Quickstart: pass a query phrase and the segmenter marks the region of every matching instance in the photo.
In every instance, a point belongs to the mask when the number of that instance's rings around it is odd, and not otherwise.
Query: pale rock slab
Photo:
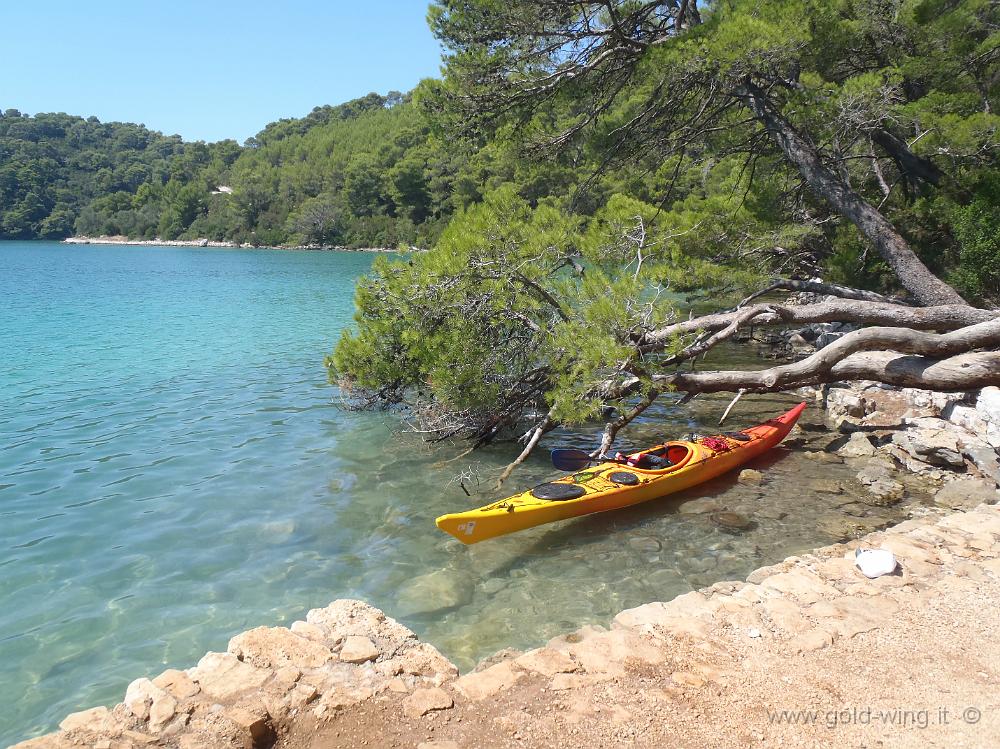
[[[816,651],[826,647],[832,644],[834,640],[834,635],[827,631],[819,628],[816,628],[808,632],[798,635],[788,642],[788,647],[794,654],[799,654]]]
[[[200,691],[200,687],[195,683],[186,672],[175,669],[168,669],[152,680],[152,683],[156,686],[171,694],[177,700],[183,700],[194,696]]]
[[[348,636],[361,636],[370,639],[386,657],[391,657],[403,649],[416,643],[417,639],[414,633],[376,608],[362,601],[347,599],[340,599],[321,609],[314,609],[308,612],[306,622],[319,628],[325,635],[328,642],[332,644],[343,643]]]
[[[476,701],[491,697],[500,692],[509,688],[524,676],[523,672],[514,668],[510,662],[502,662],[480,672],[476,672],[464,675],[454,682],[454,688],[460,693],[469,699]]]
[[[347,663],[360,664],[377,659],[380,654],[380,652],[376,645],[368,638],[362,636],[353,635],[346,637],[343,646],[339,654],[340,660]]]
[[[101,706],[69,714],[59,724],[59,728],[64,731],[80,730],[94,732],[100,732],[106,728],[111,714],[107,707]]]
[[[237,726],[239,730],[249,734],[253,747],[273,744],[274,732],[269,720],[269,715],[264,710],[254,710],[236,707],[238,708],[231,708],[225,712],[225,717]]]
[[[450,709],[454,704],[454,700],[449,694],[439,687],[418,689],[403,700],[402,705],[403,711],[406,716],[412,718],[421,717],[429,712]]]
[[[259,627],[244,632],[232,638],[227,649],[243,661],[259,668],[277,669],[290,666],[302,669],[317,668],[334,658],[333,654],[325,645],[298,635],[283,627]]]
[[[850,436],[847,442],[836,451],[840,456],[854,458],[874,456],[876,451],[874,446],[865,434],[861,432],[854,432]]]
[[[458,668],[449,660],[442,655],[434,646],[424,642],[419,642],[394,660],[393,664],[395,673],[426,677],[434,679],[442,683],[458,675]]]
[[[934,498],[934,504],[949,509],[970,509],[982,503],[996,503],[1000,498],[1000,493],[992,486],[984,481],[974,479],[962,478],[951,482],[938,491]]]
[[[568,650],[573,659],[589,674],[613,676],[624,672],[625,664],[631,660],[651,665],[659,665],[667,659],[663,651],[637,632],[629,629],[616,629],[609,632],[597,634],[571,645]]]
[[[913,428],[893,433],[892,441],[915,458],[929,464],[952,467],[962,467],[964,463],[957,437],[951,429],[943,429],[941,420],[919,420],[919,421],[937,425]]]
[[[777,629],[792,635],[803,633],[812,627],[811,623],[803,616],[799,607],[787,599],[777,598],[767,599],[763,604],[764,611]]]
[[[548,676],[553,676],[558,673],[569,673],[578,669],[575,661],[563,652],[548,648],[539,648],[528,652],[515,659],[515,663],[525,670],[539,673]]]
[[[803,603],[812,603],[825,598],[832,598],[840,595],[837,590],[822,580],[819,576],[802,569],[797,569],[790,571],[770,576],[761,583],[761,588],[765,590],[772,590],[795,599]]]
[[[325,632],[319,627],[305,621],[297,620],[291,624],[290,631],[302,637],[317,642],[323,642],[326,638]]]
[[[190,673],[191,677],[209,697],[225,701],[246,692],[258,689],[273,676],[270,670],[260,669],[239,661],[236,656],[230,653],[207,653],[199,662],[197,667]]]
[[[149,720],[150,730],[158,731],[176,714],[177,700],[166,691],[157,686],[147,678],[140,678],[129,684],[123,702],[135,717],[143,721]]]

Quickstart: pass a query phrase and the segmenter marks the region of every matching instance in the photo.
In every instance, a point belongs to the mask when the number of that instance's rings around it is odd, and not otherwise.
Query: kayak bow
[[[640,462],[644,454],[666,457],[671,465],[658,469],[647,469],[615,462],[603,462],[552,482],[545,483],[524,492],[473,510],[443,515],[435,519],[438,527],[468,545],[543,524],[631,506],[696,486],[740,466],[777,445],[785,438],[807,405],[802,403],[782,415],[741,432],[716,435],[693,441],[671,441],[628,456],[632,463]]]

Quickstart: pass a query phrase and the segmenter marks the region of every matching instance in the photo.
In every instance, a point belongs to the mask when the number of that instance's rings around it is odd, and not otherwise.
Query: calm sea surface
[[[466,548],[436,530],[434,516],[491,500],[490,480],[514,453],[510,446],[460,457],[460,446],[432,448],[397,432],[391,416],[342,411],[321,362],[353,313],[353,284],[370,267],[372,256],[360,253],[85,246],[0,241],[0,704],[0,746],[52,729],[70,711],[119,701],[131,679],[194,664],[206,650],[224,650],[229,637],[250,626],[286,624],[338,597],[358,597],[384,608],[465,667],[504,646],[528,647],[588,622],[606,623],[617,610],[727,579],[833,538],[816,524],[853,499],[847,468],[817,464],[784,449],[759,466],[768,473],[765,487],[746,487],[721,478],[701,492],[754,519],[755,528],[739,536],[723,532],[704,514],[678,513],[679,499],[544,528]],[[718,400],[698,400],[685,409],[664,406],[633,433],[635,444],[705,426],[722,411]],[[784,409],[789,399],[747,398],[740,403],[733,424],[746,424]],[[512,478],[507,493],[556,475],[540,453]],[[597,428],[553,436],[548,442],[591,447]],[[844,478],[846,495],[809,492],[810,479]],[[467,470],[482,477],[481,492],[470,500],[452,479]],[[774,492],[789,481],[796,491]]]

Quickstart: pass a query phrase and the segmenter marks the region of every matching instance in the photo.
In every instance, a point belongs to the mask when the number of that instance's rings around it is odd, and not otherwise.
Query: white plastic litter
[[[880,548],[878,549],[857,549],[856,554],[856,565],[865,576],[872,579],[895,572],[897,564],[894,554],[888,549]]]

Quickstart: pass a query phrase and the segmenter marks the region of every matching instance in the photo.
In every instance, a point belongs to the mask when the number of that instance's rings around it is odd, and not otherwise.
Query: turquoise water
[[[704,514],[683,514],[678,500],[530,531],[467,548],[434,529],[433,517],[499,496],[487,486],[514,452],[509,445],[462,457],[460,445],[432,448],[396,431],[391,415],[343,411],[321,363],[352,314],[354,280],[370,266],[372,255],[356,253],[81,246],[9,242],[0,244],[0,703],[0,746],[51,729],[69,711],[119,701],[131,679],[193,664],[207,649],[223,650],[230,636],[251,626],[285,624],[338,597],[360,597],[384,608],[465,667],[504,646],[528,647],[587,622],[605,622],[621,608],[676,595],[832,540],[815,522],[851,497],[808,493],[809,479],[849,478],[847,468],[803,461],[792,451],[778,451],[764,466],[771,482],[795,482],[791,497],[719,479],[701,492],[753,518],[755,528],[739,537],[722,531]],[[685,409],[664,405],[635,430],[635,445],[702,426],[721,412],[719,399],[699,399]],[[506,494],[555,475],[542,451],[514,475]],[[737,411],[743,424],[773,415],[790,399],[746,397]],[[550,443],[591,446],[597,427],[552,436]],[[467,498],[453,478],[466,471],[481,478],[479,495]]]

